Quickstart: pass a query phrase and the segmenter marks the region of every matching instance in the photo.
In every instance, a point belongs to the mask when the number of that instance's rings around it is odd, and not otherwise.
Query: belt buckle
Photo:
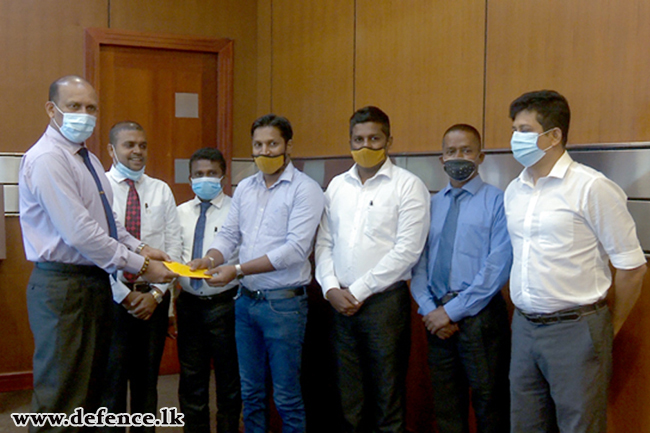
[[[253,294],[252,298],[256,300],[262,300],[265,298],[264,293],[260,290],[254,290],[256,291],[251,291],[252,296]]]

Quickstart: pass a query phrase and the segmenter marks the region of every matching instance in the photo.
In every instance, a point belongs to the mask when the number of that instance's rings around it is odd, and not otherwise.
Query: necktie
[[[203,258],[203,242],[205,233],[206,219],[206,214],[211,204],[210,202],[200,202],[201,209],[200,214],[196,224],[194,235],[192,255],[192,259]],[[190,283],[193,289],[199,290],[202,284],[202,280],[198,278],[192,278]]]
[[[125,214],[125,227],[130,234],[139,239],[140,239],[141,225],[141,209],[139,197],[135,187],[134,181],[130,179],[125,180],[129,187],[129,191],[127,196],[127,200]],[[133,283],[137,278],[135,274],[124,272],[123,274],[126,280]]]
[[[440,241],[435,264],[432,273],[432,282],[431,286],[434,291],[434,295],[440,300],[446,293],[450,291],[449,282],[451,267],[459,210],[459,196],[464,193],[464,190],[457,188],[452,188],[450,192],[451,198],[450,207],[444,222],[441,234]]]
[[[110,237],[117,239],[117,229],[112,210],[104,191],[102,185],[96,172],[90,160],[87,148],[83,147],[79,150],[79,153],[82,157],[84,163],[90,172],[97,186],[102,202],[106,216],[108,224]]]

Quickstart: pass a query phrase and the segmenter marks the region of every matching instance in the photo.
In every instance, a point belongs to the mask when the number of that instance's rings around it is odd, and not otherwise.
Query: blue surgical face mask
[[[215,198],[222,191],[221,178],[209,177],[202,177],[198,178],[192,178],[191,181],[192,185],[192,189],[197,196],[202,200],[209,201]]]
[[[554,145],[542,150],[536,145],[539,137],[546,134],[553,129],[549,130],[539,134],[534,132],[524,132],[514,131],[511,140],[511,148],[515,159],[525,167],[529,167],[535,164],[544,157],[545,153]]]
[[[61,111],[57,105],[53,103],[55,108],[63,115],[63,120],[62,125],[58,125],[54,119],[61,133],[65,138],[74,143],[82,143],[88,139],[93,133],[96,122],[96,117],[85,113],[65,113]]]
[[[137,171],[131,169],[126,166],[119,161],[115,160],[114,165],[119,173],[126,178],[130,179],[137,182],[141,178],[145,171],[145,167]]]

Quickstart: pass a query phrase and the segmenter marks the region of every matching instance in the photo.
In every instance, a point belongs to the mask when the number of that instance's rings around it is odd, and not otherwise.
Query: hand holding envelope
[[[180,276],[195,278],[209,279],[213,277],[204,273],[209,269],[199,269],[192,271],[188,265],[183,264],[176,262],[163,262],[166,267]]]

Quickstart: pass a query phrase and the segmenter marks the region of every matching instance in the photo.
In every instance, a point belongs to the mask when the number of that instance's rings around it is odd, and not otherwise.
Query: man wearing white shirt
[[[429,219],[429,193],[423,182],[410,172],[394,165],[386,154],[392,143],[388,116],[379,108],[370,106],[358,110],[350,119],[351,152],[356,164],[348,171],[334,178],[326,190],[326,211],[322,219],[316,246],[316,276],[325,297],[336,310],[334,320],[334,341],[338,369],[337,374],[343,412],[343,432],[367,431],[399,433],[405,431],[405,382],[410,344],[410,296],[406,282],[411,276],[411,269],[417,261],[425,243]]]
[[[106,381],[103,391],[102,405],[107,407],[109,413],[126,413],[127,385],[130,385],[130,408],[132,413],[157,413],[157,380],[167,332],[169,301],[168,284],[149,284],[127,273],[118,272],[116,280],[112,279],[114,325]],[[167,252],[173,261],[179,261],[181,253],[180,225],[172,192],[167,183],[144,174],[148,150],[148,145],[145,132],[139,124],[129,121],[116,123],[110,131],[108,150],[113,160],[113,164],[107,175],[114,193],[113,209],[127,230],[147,244]],[[144,427],[137,431],[154,432],[154,427]]]
[[[638,298],[646,268],[646,262],[637,238],[635,225],[627,209],[625,195],[621,188],[597,171],[572,160],[565,149],[569,127],[570,111],[566,99],[557,92],[544,90],[524,94],[511,103],[510,114],[513,123],[512,154],[526,169],[506,189],[504,202],[514,258],[510,281],[511,298],[516,308],[512,323],[511,394],[511,432],[555,432],[606,432],[607,393],[612,367],[612,342]],[[608,261],[617,269],[613,287]]]
[[[235,306],[234,299],[237,293],[239,280],[234,280],[222,287],[211,287],[203,280],[180,277],[179,282],[182,288],[176,303],[178,326],[178,354],[181,368],[179,388],[179,400],[185,423],[184,433],[210,433],[209,386],[211,363],[213,363],[216,383],[217,420],[216,424],[218,433],[238,433],[241,408],[241,397],[235,335]],[[190,180],[196,197],[178,206],[183,245],[182,264],[204,256],[216,234],[226,220],[231,204],[231,198],[222,192],[221,182],[226,170],[226,163],[220,151],[214,148],[201,148],[190,157]],[[238,264],[236,252],[229,260],[228,265]]]

